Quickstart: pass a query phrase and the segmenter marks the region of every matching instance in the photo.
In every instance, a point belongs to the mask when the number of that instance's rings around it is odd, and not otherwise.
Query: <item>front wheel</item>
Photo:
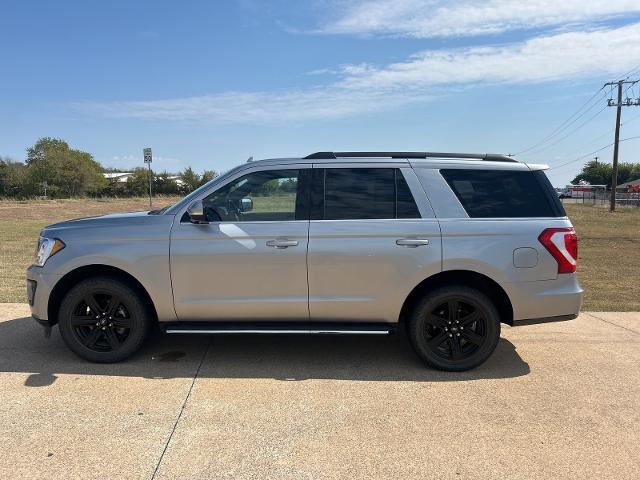
[[[82,281],[73,287],[64,298],[59,309],[58,322],[61,335],[67,346],[80,357],[91,362],[108,363],[118,362],[134,354],[142,345],[150,333],[151,319],[148,309],[138,292],[125,283],[106,277],[97,277]]]
[[[494,305],[486,295],[472,288],[461,286],[450,286],[435,290],[427,294],[415,307],[409,320],[408,331],[411,343],[415,351],[426,363],[435,368],[448,371],[464,371],[477,367],[489,358],[497,346],[500,336],[500,322],[499,315]]]

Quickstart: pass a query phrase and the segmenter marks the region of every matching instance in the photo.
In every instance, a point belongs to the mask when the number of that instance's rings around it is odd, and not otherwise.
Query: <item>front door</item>
[[[172,230],[170,251],[171,275],[176,313],[180,320],[308,320],[308,294],[306,258],[308,238],[307,186],[308,169],[288,165],[284,167],[269,167],[239,175],[203,199],[203,205],[209,224],[193,224],[186,218],[175,222]]]

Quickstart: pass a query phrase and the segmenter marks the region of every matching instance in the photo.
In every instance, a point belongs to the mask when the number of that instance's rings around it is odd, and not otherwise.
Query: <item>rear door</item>
[[[312,320],[333,321],[343,320],[397,322],[402,304],[409,293],[421,280],[441,270],[441,246],[439,225],[433,214],[413,170],[405,164],[384,164],[364,165],[343,163],[314,165],[313,175],[311,219],[309,229],[308,273],[309,277],[309,312]]]

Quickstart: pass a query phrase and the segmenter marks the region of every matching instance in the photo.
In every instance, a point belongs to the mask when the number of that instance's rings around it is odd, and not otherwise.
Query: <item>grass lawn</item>
[[[579,234],[579,278],[586,291],[583,309],[597,311],[640,311],[640,208],[621,209],[613,214],[601,206],[570,204],[565,206]],[[148,208],[148,199],[133,199],[32,201],[25,202],[0,201],[0,302],[26,302],[25,270],[32,261],[38,234],[45,225],[67,219],[122,211],[143,210]],[[154,209],[175,202],[176,198],[154,198]],[[261,209],[256,200],[256,211]]]

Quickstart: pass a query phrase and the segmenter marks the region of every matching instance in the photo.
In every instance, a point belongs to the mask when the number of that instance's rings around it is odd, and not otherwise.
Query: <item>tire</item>
[[[150,333],[152,325],[152,317],[147,306],[138,292],[126,283],[107,277],[96,277],[81,281],[69,290],[60,305],[58,317],[59,329],[64,342],[79,358],[98,363],[114,363],[126,359],[139,350]]]
[[[417,355],[429,365],[439,370],[452,371],[465,371],[475,368],[487,360],[496,348],[500,337],[500,320],[498,312],[492,301],[484,294],[474,289],[463,286],[446,286],[430,292],[417,304],[411,313],[408,324],[408,333],[410,341]]]

